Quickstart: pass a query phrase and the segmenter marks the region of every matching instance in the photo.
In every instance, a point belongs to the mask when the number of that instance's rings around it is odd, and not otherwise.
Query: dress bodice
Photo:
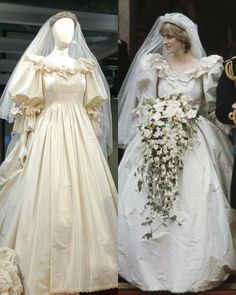
[[[45,107],[49,107],[53,104],[64,104],[73,103],[84,107],[87,111],[91,119],[98,122],[100,116],[96,109],[106,101],[107,95],[102,79],[97,70],[94,62],[90,59],[82,58],[75,60],[73,65],[58,66],[54,64],[45,57],[34,55],[26,55],[20,65],[17,78],[14,82],[9,90],[11,98],[17,106],[12,109],[11,113],[18,118],[15,123],[14,130],[19,133],[23,130],[31,131],[34,127],[37,114]]]
[[[201,79],[188,79],[187,74],[183,74],[179,75],[177,73],[173,72],[168,76],[164,77],[160,77],[158,83],[158,88],[157,90],[158,96],[165,96],[169,95],[173,93],[182,93],[191,97],[194,102],[194,103],[199,105],[201,104],[201,100],[204,95],[204,93],[203,84]]]
[[[25,103],[31,105],[37,105],[43,103],[47,105],[53,103],[79,103],[86,106],[95,100],[95,101],[100,100],[100,103],[96,104],[97,106],[104,102],[106,98],[106,94],[103,83],[100,76],[98,74],[94,62],[88,59],[82,58],[75,60],[74,65],[72,66],[58,66],[53,64],[45,57],[34,55],[27,55],[22,63],[19,75],[19,80],[16,81],[10,90],[12,99],[18,104]]]
[[[163,57],[158,54],[149,54],[142,59],[142,72],[140,82],[144,79],[149,79],[151,83],[140,83],[149,89],[144,90],[142,87],[138,87],[138,97],[154,95],[154,97],[163,96],[167,96],[174,93],[181,93],[190,97],[191,99],[190,103],[197,107],[202,113],[206,113],[214,108],[215,104],[216,87],[223,68],[222,63],[222,57],[215,55],[201,58],[196,66],[180,74],[175,72],[170,68],[168,62]]]
[[[86,88],[86,81],[85,74],[78,71],[72,74],[69,72],[64,71],[60,72],[51,70],[53,71],[49,72],[46,71],[43,77],[43,84],[45,103],[47,106],[54,102],[59,103],[79,103],[83,104],[83,100]]]

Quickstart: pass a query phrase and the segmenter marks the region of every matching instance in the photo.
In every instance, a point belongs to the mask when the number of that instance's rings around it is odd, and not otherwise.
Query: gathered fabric
[[[10,90],[11,97],[17,105],[12,111],[16,118],[13,132],[29,132],[27,143],[27,157],[23,167],[19,165],[18,158],[20,146],[19,140],[0,167],[0,247],[8,247],[15,250],[17,264],[23,279],[24,294],[29,295],[41,294],[90,292],[112,288],[117,288],[117,249],[116,245],[117,215],[116,190],[114,183],[93,127],[93,120],[100,121],[96,109],[106,101],[104,86],[91,60],[83,59],[76,60],[74,70],[50,65],[45,57],[28,55],[22,63],[21,74]],[[93,115],[89,116],[90,107],[93,111]]]
[[[168,291],[176,293],[193,292],[199,292],[214,288],[227,279],[230,273],[236,271],[236,212],[229,206],[230,190],[230,183],[233,163],[232,146],[225,131],[211,122],[208,117],[209,112],[215,111],[216,87],[223,68],[222,58],[215,55],[201,58],[196,66],[180,74],[172,70],[165,59],[158,54],[147,54],[141,61],[140,81],[138,81],[137,94],[139,101],[137,108],[133,111],[134,117],[133,124],[140,125],[144,114],[142,106],[146,99],[156,99],[174,94],[183,94],[192,99],[188,103],[196,109],[199,117],[197,130],[193,145],[185,154],[183,160],[183,170],[178,171],[178,180],[175,188],[179,193],[178,199],[174,204],[171,213],[181,221],[181,226],[176,223],[169,222],[167,226],[163,226],[157,216],[152,226],[153,230],[151,240],[142,239],[148,230],[147,226],[141,225],[144,221],[143,212],[147,201],[145,191],[139,192],[135,174],[143,159],[141,139],[138,132],[126,149],[119,167],[119,224],[118,228],[119,244],[119,267],[120,275],[128,281],[142,290],[151,291]]]
[[[30,106],[24,103],[22,103],[19,107],[15,107],[11,112],[15,117],[15,123],[13,127],[13,133],[17,133],[20,134],[24,132],[30,132],[34,130],[36,122],[37,116],[41,111],[43,107],[44,106]]]

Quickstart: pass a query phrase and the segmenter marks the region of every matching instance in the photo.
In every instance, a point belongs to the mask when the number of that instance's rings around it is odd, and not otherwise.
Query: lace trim
[[[190,293],[199,294],[199,292],[203,292],[206,291],[211,290],[220,286],[221,284],[230,276],[226,274],[225,278],[219,281],[214,282],[212,281],[206,286],[200,286],[197,288],[176,289],[164,288],[145,288],[141,288],[142,291],[149,292],[172,292],[177,294]],[[132,283],[132,285],[139,289],[140,289],[140,286],[136,286],[136,284]]]
[[[75,61],[75,63],[73,67],[62,66],[58,66],[51,63],[45,57],[39,56],[28,55],[27,57],[29,61],[33,62],[35,69],[41,73],[50,73],[57,72],[59,75],[64,76],[73,75],[77,73],[80,73],[85,74],[89,73],[95,68],[95,64],[92,60],[84,58],[79,58],[79,59]]]
[[[16,107],[11,110],[11,113],[15,116],[28,116],[32,115],[34,116],[38,113],[40,113],[43,107],[42,105],[36,106],[27,105],[26,103],[22,103],[19,107]]]
[[[69,290],[65,289],[67,290],[55,289],[51,290],[52,293],[49,294],[61,293],[76,294],[78,294],[82,292],[91,293],[99,291],[103,291],[111,289],[118,289],[118,283],[115,285],[110,285],[102,287],[96,287],[88,289],[86,288],[82,288],[74,290],[71,290],[67,289]]]
[[[146,289],[145,287],[143,290],[143,288],[140,290],[147,292],[170,292],[176,294],[190,293],[199,294],[199,292],[203,292],[206,291],[211,290],[219,286],[223,283],[223,281],[217,284],[214,284],[208,287],[200,287],[197,289],[183,289],[171,290],[167,288]]]
[[[43,108],[43,105],[35,106],[27,105],[23,102],[19,107],[15,107],[11,112],[15,117],[15,123],[13,127],[12,133],[15,134],[17,133],[20,134],[24,132],[28,132],[33,131],[36,123],[36,118],[38,113],[39,114]]]
[[[14,262],[15,258],[15,252],[11,249],[7,247],[5,248],[1,248],[0,251],[0,294],[8,295],[15,294],[13,295],[18,295],[22,293],[23,289],[20,279],[18,276],[18,269],[16,263]]]
[[[223,61],[222,57],[221,57],[217,55],[213,55],[206,57],[201,58],[196,66],[183,72],[183,73],[179,74],[172,70],[170,68],[167,61],[159,54],[149,54],[143,58],[142,63],[142,67],[145,69],[150,68],[154,69],[158,71],[158,77],[165,78],[169,81],[173,83],[176,81],[178,82],[180,81],[187,84],[190,80],[194,78],[198,78],[203,75],[210,72],[208,71],[218,62],[222,63]]]

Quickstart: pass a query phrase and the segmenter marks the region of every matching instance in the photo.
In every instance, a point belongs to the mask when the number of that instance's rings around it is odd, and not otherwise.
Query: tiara
[[[186,31],[186,28],[179,23],[178,23],[174,21],[168,20],[164,20],[163,24],[164,23],[167,23],[168,25],[168,23],[176,26],[185,31]]]
[[[176,13],[170,14],[168,13],[163,16],[161,16],[161,19],[162,23],[169,23],[178,27],[185,31],[187,31],[186,28],[185,24],[184,26],[184,21],[183,17],[185,17],[181,14]],[[182,18],[183,22],[181,20]]]
[[[69,18],[73,20],[74,22],[75,28],[77,24],[77,19],[76,15],[72,13],[69,11],[63,11],[61,12],[60,12],[56,14],[53,16],[52,17],[50,21],[50,27],[54,27],[53,26],[57,20],[61,19],[62,18]]]

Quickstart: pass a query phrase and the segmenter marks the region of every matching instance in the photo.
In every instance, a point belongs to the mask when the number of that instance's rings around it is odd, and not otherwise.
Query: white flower
[[[161,120],[159,120],[158,125],[160,127],[164,126],[165,124],[165,122]]]
[[[176,115],[176,108],[175,107],[170,105],[170,106],[167,107],[166,110],[163,111],[163,117],[172,117]]]
[[[170,106],[177,109],[181,109],[181,103],[177,100],[171,100],[169,103]]]
[[[151,130],[147,129],[144,129],[143,134],[146,138],[149,138],[150,137],[152,133]]]
[[[165,97],[160,97],[159,99],[146,101],[144,105],[144,111],[145,115],[143,123],[139,127],[140,135],[143,140],[141,146],[143,149],[143,158],[137,168],[136,175],[143,185],[141,189],[147,194],[147,200],[144,211],[151,213],[146,217],[144,225],[151,225],[154,219],[160,218],[164,224],[170,221],[179,223],[176,216],[172,217],[171,210],[177,200],[175,188],[177,181],[179,169],[183,169],[183,161],[185,152],[191,148],[198,125],[196,116],[197,110],[190,105],[191,98],[181,94],[176,94]],[[147,233],[146,238],[150,238],[152,233]]]
[[[160,112],[156,112],[152,117],[152,119],[156,120],[154,121],[159,121],[159,120],[161,117],[161,113]]]
[[[169,100],[170,99],[173,101],[177,99],[178,99],[178,94],[174,94],[170,95],[170,96]]]
[[[191,109],[193,110],[188,110],[190,111],[186,112],[186,117],[190,119],[193,118],[195,118],[197,114],[197,110]]]

